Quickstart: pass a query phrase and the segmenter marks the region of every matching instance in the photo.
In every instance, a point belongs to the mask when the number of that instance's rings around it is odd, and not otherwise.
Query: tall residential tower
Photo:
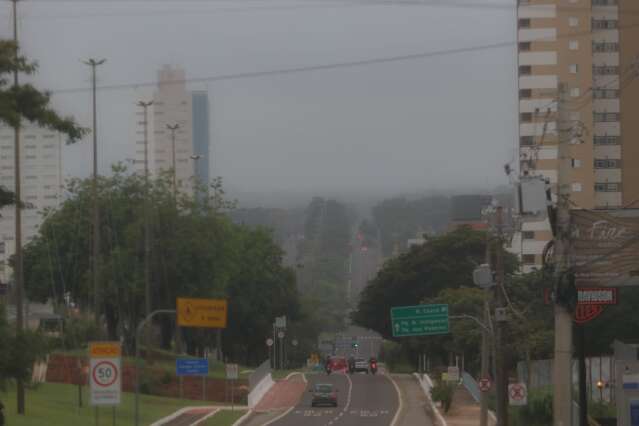
[[[567,143],[571,166],[568,177],[571,201],[578,208],[616,208],[629,205],[639,200],[639,121],[636,116],[639,104],[639,2],[632,0],[520,0],[518,8],[519,100],[519,131],[520,167],[522,175],[541,175],[557,190],[559,143]],[[543,247],[552,238],[548,221],[538,222],[529,220],[522,224],[521,253],[525,271],[540,266]]]

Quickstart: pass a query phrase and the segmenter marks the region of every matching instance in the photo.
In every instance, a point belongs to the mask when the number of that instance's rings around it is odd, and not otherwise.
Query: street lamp
[[[136,104],[144,110],[144,119],[143,123],[144,127],[144,172],[145,184],[144,217],[145,239],[145,262],[144,269],[145,291],[145,313],[147,316],[151,314],[151,278],[150,261],[151,243],[150,232],[149,209],[149,177],[148,144],[148,107],[152,105],[153,101],[144,102],[139,100]]]
[[[177,123],[173,125],[166,124],[167,128],[171,131],[172,151],[172,162],[173,178],[173,182],[174,198],[176,198],[177,192],[176,168],[176,150],[175,145],[176,131],[181,127]]]

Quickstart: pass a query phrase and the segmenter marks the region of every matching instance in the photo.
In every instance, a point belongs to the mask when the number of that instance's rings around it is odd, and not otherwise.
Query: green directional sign
[[[449,334],[449,309],[447,304],[431,304],[429,305],[423,305],[399,307],[391,308],[391,312],[392,332],[394,337],[416,336]]]

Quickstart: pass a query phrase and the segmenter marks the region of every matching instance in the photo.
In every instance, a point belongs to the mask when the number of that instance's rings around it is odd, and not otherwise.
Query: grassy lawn
[[[95,408],[88,406],[88,389],[83,386],[83,408],[78,408],[78,395],[77,386],[61,384],[45,383],[34,389],[27,390],[26,399],[26,416],[17,416],[16,411],[16,403],[15,390],[11,389],[6,393],[0,392],[0,398],[5,406],[5,414],[7,418],[7,426],[45,426],[95,425]],[[201,405],[202,402],[144,395],[140,395],[140,425],[147,425],[178,410],[183,407]],[[117,425],[134,425],[134,393],[123,393],[122,403],[116,410]],[[108,407],[99,408],[99,425],[112,426],[112,409]],[[225,425],[228,423],[209,423],[213,425]]]
[[[246,410],[237,410],[237,409],[233,411],[229,410],[222,410],[218,411],[215,415],[208,419],[205,424],[207,426],[230,426],[241,417],[246,413]]]

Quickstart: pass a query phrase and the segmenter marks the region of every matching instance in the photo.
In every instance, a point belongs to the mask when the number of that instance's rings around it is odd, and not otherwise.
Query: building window
[[[572,50],[578,50],[579,46],[579,42],[576,40],[573,40],[569,41],[569,49]]]
[[[536,259],[534,254],[523,254],[522,257],[522,262],[525,264],[534,264],[536,263]]]
[[[579,182],[573,182],[571,188],[572,186],[572,192],[581,192],[582,190],[582,184]]]
[[[530,28],[531,21],[527,18],[523,18],[525,19],[519,19],[519,28]]]
[[[593,74],[596,75],[615,75],[619,74],[619,67],[617,66],[593,66]]]
[[[594,89],[593,92],[593,98],[596,99],[615,99],[619,98],[620,91],[617,89]]]
[[[530,89],[521,89],[519,92],[520,98],[530,98],[532,95],[532,90]]]
[[[25,145],[25,149],[36,149],[37,147],[38,146],[32,144],[30,145]]]
[[[38,157],[35,155],[26,155],[25,158],[28,159],[35,159]]]
[[[25,180],[34,180],[38,179],[38,177],[33,175],[27,175],[29,176],[25,176]]]
[[[579,19],[576,17],[569,17],[568,20],[569,26],[572,27],[577,27],[579,24]]]
[[[613,169],[620,168],[621,166],[621,160],[617,159],[595,159],[594,162],[594,167],[597,169]]]
[[[535,239],[535,232],[533,231],[523,231],[522,234],[522,238],[525,239]]]
[[[618,0],[592,0],[592,5],[595,6],[614,6],[618,4],[617,1]]]
[[[521,113],[520,116],[520,121],[523,122],[531,122],[532,120],[533,114],[531,113]]]
[[[531,49],[531,42],[520,42],[519,45],[519,50],[522,51],[530,51]]]
[[[596,145],[616,145],[620,144],[620,137],[618,136],[594,136],[593,143]]]
[[[571,159],[571,164],[573,168],[578,168],[582,166],[582,161],[578,159],[573,159],[575,158]]]
[[[525,66],[520,66],[519,69],[519,74],[522,75],[530,75],[532,72],[532,67],[527,65]]]
[[[592,21],[592,29],[595,30],[613,29],[617,29],[618,27],[618,21],[616,20],[594,19]]]
[[[33,140],[37,138],[36,135],[28,134],[29,135],[25,135],[24,138],[28,140]]]
[[[620,192],[621,190],[621,183],[610,183],[607,182],[603,183],[595,183],[595,191],[598,192]]]
[[[578,72],[578,64],[570,64],[569,67],[569,72],[572,74],[577,74]]]
[[[592,47],[593,52],[595,53],[618,52],[619,50],[619,45],[618,43],[610,42],[593,42]]]
[[[597,122],[619,122],[620,120],[620,113],[597,112],[596,112],[594,114],[593,112],[594,121]]]

